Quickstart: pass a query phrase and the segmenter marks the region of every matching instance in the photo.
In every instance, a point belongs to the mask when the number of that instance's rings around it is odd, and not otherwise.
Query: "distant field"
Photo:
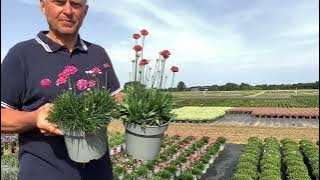
[[[299,91],[291,90],[253,90],[249,91],[209,91],[205,92],[201,91],[185,92],[174,92],[173,94],[176,99],[176,103],[178,107],[189,106],[204,106],[227,107],[319,107],[319,90],[297,90]]]

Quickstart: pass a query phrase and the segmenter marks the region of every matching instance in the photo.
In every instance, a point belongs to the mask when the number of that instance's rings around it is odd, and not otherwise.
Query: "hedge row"
[[[260,176],[260,180],[271,180],[269,179],[276,180],[281,180],[281,160],[280,145],[279,141],[275,138],[270,137],[272,138],[266,138],[264,141],[265,143],[263,147],[263,153],[262,158],[260,162],[260,168],[261,172]]]
[[[313,178],[319,179],[319,146],[315,145],[315,144],[308,140],[302,140],[299,142],[301,151],[303,155],[307,161],[308,165],[311,167],[312,175],[315,177]]]
[[[286,176],[288,180],[309,180],[311,179],[308,174],[308,170],[305,164],[304,163],[303,157],[299,150],[299,144],[290,139],[283,139],[282,141],[281,139],[283,154],[283,160],[286,167]]]
[[[241,155],[237,166],[236,171],[231,180],[255,179],[254,180],[258,178],[258,167],[260,159],[262,147],[262,142],[259,138],[255,137],[250,137],[244,151]]]

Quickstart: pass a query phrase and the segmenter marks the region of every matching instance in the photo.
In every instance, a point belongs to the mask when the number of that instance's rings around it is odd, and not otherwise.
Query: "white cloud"
[[[294,1],[289,4],[277,1],[258,1],[245,7],[234,7],[230,2],[222,1],[201,1],[203,9],[185,9],[185,3],[197,3],[192,1],[187,1],[175,6],[167,6],[172,1],[158,0],[125,0],[117,1],[89,0],[89,14],[99,15],[105,20],[108,31],[108,35],[113,37],[104,41],[99,41],[107,50],[114,63],[119,67],[119,77],[126,79],[131,68],[129,64],[134,57],[133,49],[134,41],[130,36],[144,28],[151,33],[147,36],[144,57],[154,60],[158,56],[158,52],[164,49],[169,49],[172,53],[166,66],[176,65],[180,66],[183,73],[177,77],[188,79],[189,83],[199,83],[198,79],[204,79],[194,74],[192,69],[207,69],[204,75],[214,71],[222,74],[207,75],[211,78],[223,78],[227,74],[224,79],[218,81],[232,81],[232,75],[239,73],[245,73],[251,69],[255,72],[266,73],[257,71],[257,69],[277,67],[297,69],[301,66],[316,65],[314,51],[318,57],[319,51],[313,47],[319,47],[319,25],[318,20],[320,16],[313,12],[315,10],[312,3],[304,1]],[[229,11],[216,13],[213,9],[218,9],[230,7]],[[36,4],[39,2],[24,0],[18,1],[30,4]],[[86,28],[91,32],[95,31],[97,27]],[[85,25],[94,25],[94,22],[90,22]],[[97,39],[103,34],[98,34]]]

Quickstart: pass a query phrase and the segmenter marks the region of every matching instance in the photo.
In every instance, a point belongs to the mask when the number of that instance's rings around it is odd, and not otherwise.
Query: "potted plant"
[[[135,58],[132,62],[132,81],[125,85],[125,92],[120,109],[120,117],[123,121],[126,129],[126,133],[125,137],[126,141],[126,150],[128,154],[132,156],[132,158],[143,160],[154,160],[157,156],[160,150],[161,139],[168,127],[169,123],[174,118],[174,113],[172,112],[174,104],[174,100],[172,95],[161,90],[160,90],[163,86],[165,64],[171,53],[167,50],[159,51],[159,58],[156,59],[154,69],[148,66],[151,59],[147,59],[143,57],[144,43],[145,37],[150,33],[144,29],[139,33],[133,34],[136,43],[133,49],[135,53]],[[142,35],[142,42],[139,46],[138,40]]]
[[[62,89],[63,93],[57,96],[53,101],[53,107],[48,117],[49,121],[58,125],[60,129],[64,132],[64,138],[69,156],[74,162],[85,163],[91,160],[100,158],[107,152],[107,132],[106,127],[114,115],[117,103],[114,98],[108,90],[106,86],[100,88],[99,85],[97,76],[103,73],[99,67],[94,67],[90,70],[86,71],[88,75],[88,79],[79,79],[74,83],[71,81],[76,79],[72,76],[78,72],[78,70],[75,66],[66,66],[58,75],[56,82],[57,87]],[[42,80],[41,83],[42,87],[47,88],[51,87],[51,80],[47,78]],[[107,63],[102,66],[106,69],[110,67]]]

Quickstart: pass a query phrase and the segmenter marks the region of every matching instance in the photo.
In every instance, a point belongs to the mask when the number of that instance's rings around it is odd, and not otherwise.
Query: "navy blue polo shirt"
[[[58,74],[68,65],[74,65],[79,71],[71,77],[73,82],[79,79],[90,79],[89,75],[84,72],[98,66],[102,70],[104,69],[103,64],[107,63],[112,66],[107,69],[107,86],[114,95],[120,91],[120,85],[110,60],[105,50],[101,47],[83,40],[79,36],[76,48],[71,52],[66,48],[61,46],[54,42],[46,36],[47,31],[42,31],[33,39],[22,42],[17,44],[9,50],[1,65],[1,107],[15,109],[21,111],[34,111],[44,104],[51,102],[58,94],[62,93],[63,88],[55,86],[55,82]],[[112,171],[110,159],[108,151],[101,159],[91,161],[85,164],[76,163],[69,158],[64,141],[63,136],[45,136],[36,128],[27,132],[19,134],[19,142],[20,150],[19,155],[20,169],[18,177],[21,180],[101,180],[112,179]],[[40,82],[46,78],[51,79],[53,84],[51,88],[42,88]],[[102,75],[98,76],[99,84],[105,84],[105,70]]]

